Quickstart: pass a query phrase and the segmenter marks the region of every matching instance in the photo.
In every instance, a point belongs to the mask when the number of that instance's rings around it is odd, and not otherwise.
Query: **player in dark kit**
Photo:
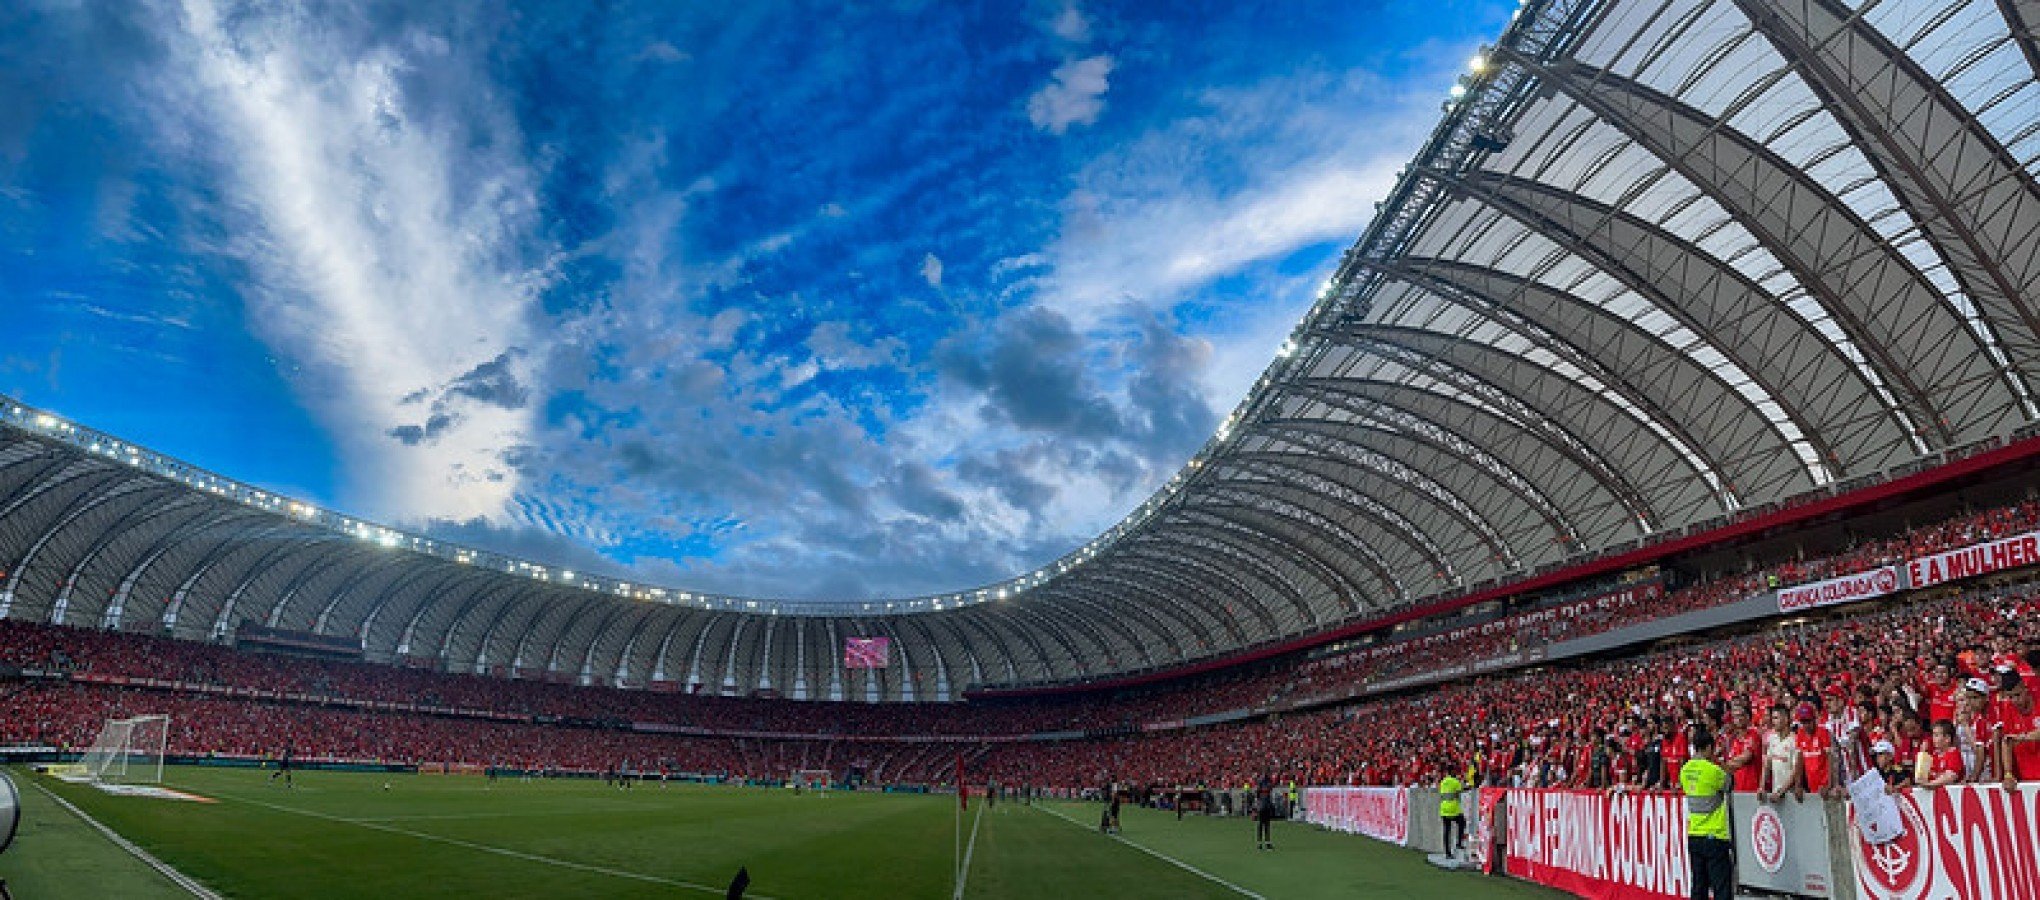
[[[1276,807],[1274,784],[1271,776],[1264,774],[1255,789],[1257,849],[1272,850],[1272,823],[1275,817]]]
[[[278,767],[272,774],[271,780],[273,784],[278,776],[282,776],[286,788],[293,787],[291,770],[292,756],[292,749],[286,745],[278,758]]]

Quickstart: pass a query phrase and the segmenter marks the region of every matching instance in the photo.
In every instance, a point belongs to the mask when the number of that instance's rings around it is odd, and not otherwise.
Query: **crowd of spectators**
[[[334,708],[56,681],[31,683],[0,699],[0,745],[46,745],[74,751],[89,747],[106,721],[148,713],[169,716],[166,752],[174,756],[250,759],[275,758],[287,750],[300,761],[467,767],[493,766],[530,771],[596,771],[618,767],[645,774],[663,771],[744,780],[779,780],[800,769],[859,769],[874,781],[930,784],[953,769],[953,756],[963,745],[685,736],[603,728],[470,720],[422,714]]]
[[[1934,721],[1950,720],[1952,750],[1969,762],[1962,777],[1990,777],[2003,766],[1987,743],[2010,725],[2002,667],[2030,680],[2035,605],[2030,593],[1943,600],[1882,615],[1578,670],[1459,681],[1418,695],[1283,714],[1203,730],[1174,727],[1193,715],[1357,697],[1380,679],[1436,669],[1745,598],[1760,591],[2030,530],[2040,521],[2040,504],[2030,501],[1939,522],[1819,560],[1799,560],[1718,577],[1672,590],[1632,590],[1513,611],[1474,626],[1448,625],[1308,662],[1279,662],[1134,690],[948,704],[819,703],[579,686],[359,663],[280,657],[146,635],[0,620],[0,664],[57,668],[74,678],[0,688],[0,741],[82,747],[107,718],[124,713],[169,712],[173,754],[250,756],[287,746],[304,757],[547,768],[662,767],[740,777],[775,777],[797,768],[860,768],[874,781],[942,780],[955,753],[966,752],[1007,783],[1082,785],[1101,779],[1217,784],[1245,781],[1272,767],[1315,783],[1413,781],[1435,768],[1478,762],[1484,778],[1534,784],[1655,786],[1682,756],[1682,728],[1690,721],[1729,726],[1732,737],[1766,751],[1773,709],[1795,735],[1801,714],[1838,704],[1868,750],[1887,740],[1894,770],[1931,742]],[[1016,736],[1055,731],[1088,731],[1085,740],[1015,741]],[[107,683],[107,676],[175,682],[168,690]],[[1916,660],[1946,661],[1947,672],[1927,680]],[[1796,779],[1813,780],[1811,756]],[[387,710],[392,702],[435,709]]]
[[[1861,734],[1864,753],[1888,741],[1892,755],[1880,763],[1910,770],[1933,721],[1952,721],[1955,750],[1967,761],[1961,781],[2002,781],[1993,738],[2033,732],[2033,709],[2017,688],[2040,692],[2040,590],[2029,584],[1997,594],[1962,596],[1832,622],[1777,630],[1571,670],[1547,670],[1459,682],[1419,694],[1290,714],[1227,728],[1092,741],[997,746],[990,755],[993,777],[1086,785],[1107,778],[1143,783],[1227,786],[1252,782],[1266,772],[1312,784],[1420,784],[1473,764],[1483,783],[1521,786],[1664,788],[1687,756],[1686,729],[1698,724],[1724,735],[1729,754],[1755,753],[1739,777],[1746,790],[1823,791],[1837,784],[1828,751]],[[1767,783],[1760,778],[1768,729],[1800,748],[1801,739],[1818,750]],[[2015,744],[2019,780],[2040,780],[2040,740]]]

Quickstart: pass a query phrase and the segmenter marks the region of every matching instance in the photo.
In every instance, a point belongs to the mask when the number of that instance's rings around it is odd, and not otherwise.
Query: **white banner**
[[[2025,784],[2010,792],[1997,785],[1961,785],[1902,793],[1895,798],[1906,831],[1894,840],[1873,846],[1858,833],[1851,833],[1852,859],[1861,896],[1880,900],[2008,900],[2040,897],[2040,784]]]
[[[1782,800],[1776,803],[1759,803],[1753,793],[1735,793],[1730,799],[1737,847],[1736,862],[1739,885],[1820,898],[1835,896],[1834,875],[1829,843],[1828,809],[1826,803],[1815,796],[1803,801]]]
[[[1969,546],[1912,560],[1906,566],[1910,588],[1917,589],[1991,573],[2040,564],[2040,531]]]
[[[1408,790],[1400,787],[1309,787],[1304,790],[1305,821],[1336,831],[1358,834],[1399,845],[1408,845],[1410,820]]]
[[[1897,567],[1889,565],[1836,578],[1779,589],[1777,593],[1780,612],[1787,613],[1823,606],[1855,602],[1892,594],[1900,589]]]

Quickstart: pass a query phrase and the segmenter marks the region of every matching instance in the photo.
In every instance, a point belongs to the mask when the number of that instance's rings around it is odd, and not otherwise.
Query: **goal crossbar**
[[[161,783],[169,722],[169,715],[153,714],[108,720],[80,762],[88,779],[97,782],[134,783]]]

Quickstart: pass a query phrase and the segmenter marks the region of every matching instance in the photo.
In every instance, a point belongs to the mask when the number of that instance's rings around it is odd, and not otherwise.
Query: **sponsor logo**
[[[1759,805],[1750,825],[1750,843],[1755,860],[1766,872],[1775,874],[1782,868],[1786,850],[1786,843],[1782,821],[1775,811],[1768,806]]]
[[[1847,603],[1883,596],[1899,590],[1898,570],[1894,565],[1779,590],[1778,597],[1781,612],[1791,612],[1814,607]]]
[[[1885,567],[1872,573],[1873,588],[1879,593],[1890,593],[1898,590],[1898,579],[1896,567]]]

